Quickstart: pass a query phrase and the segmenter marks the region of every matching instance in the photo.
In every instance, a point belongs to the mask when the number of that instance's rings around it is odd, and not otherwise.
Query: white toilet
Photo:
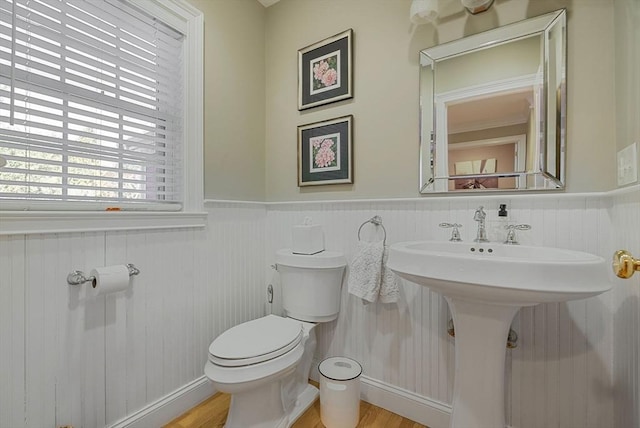
[[[307,383],[316,344],[315,330],[316,323],[332,321],[338,317],[342,280],[346,261],[342,253],[326,251],[312,255],[293,254],[288,248],[276,252],[276,266],[281,279],[283,307],[286,317],[270,315],[235,326],[218,336],[209,347],[209,357],[205,367],[205,373],[217,390],[232,394],[230,407],[225,428],[289,428],[318,397],[318,389]]]

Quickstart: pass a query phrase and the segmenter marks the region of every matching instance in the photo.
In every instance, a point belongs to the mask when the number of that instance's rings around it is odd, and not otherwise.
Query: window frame
[[[186,36],[184,48],[184,101],[183,152],[184,166],[183,170],[184,200],[180,211],[78,211],[66,208],[63,202],[24,201],[15,203],[1,202],[5,207],[0,208],[0,235],[39,233],[81,232],[92,231],[205,227],[207,215],[203,210],[204,189],[203,182],[203,148],[204,134],[203,125],[204,105],[203,101],[204,81],[204,18],[202,13],[184,0],[127,0],[132,4],[170,26],[180,31]]]

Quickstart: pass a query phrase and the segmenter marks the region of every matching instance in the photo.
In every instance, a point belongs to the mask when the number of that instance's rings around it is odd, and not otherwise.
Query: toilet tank
[[[343,275],[347,260],[341,252],[326,251],[311,255],[293,254],[290,249],[283,249],[276,252],[276,264],[280,277],[282,292],[282,303],[286,316],[307,322],[328,322],[337,318],[340,306],[341,290]]]

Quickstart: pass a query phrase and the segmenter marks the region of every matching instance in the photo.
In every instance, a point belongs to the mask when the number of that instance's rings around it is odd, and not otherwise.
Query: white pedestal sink
[[[560,302],[594,296],[611,289],[605,259],[591,254],[562,249],[488,243],[470,243],[427,241],[413,241],[391,245],[388,263],[389,268],[404,279],[430,288],[444,295],[449,305],[455,325],[456,340],[454,388],[450,428],[505,428],[505,410],[504,399],[505,377],[504,369],[507,337],[513,317],[521,307],[548,302]]]

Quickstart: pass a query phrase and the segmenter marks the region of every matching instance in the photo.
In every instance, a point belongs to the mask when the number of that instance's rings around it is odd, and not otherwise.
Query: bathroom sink
[[[480,427],[485,428],[505,428],[505,345],[512,320],[520,307],[552,302],[561,302],[594,296],[611,289],[604,259],[591,254],[563,249],[492,243],[475,243],[424,241],[396,243],[390,247],[388,267],[404,279],[430,288],[442,294],[448,303],[455,327],[455,373],[450,428]]]
[[[389,268],[401,277],[412,282],[426,286],[447,296],[453,297],[457,296],[486,302],[528,306],[540,303],[565,301],[585,298],[597,295],[610,289],[605,259],[591,254],[564,249],[493,243],[472,243],[429,241],[412,241],[391,245],[388,263]]]

